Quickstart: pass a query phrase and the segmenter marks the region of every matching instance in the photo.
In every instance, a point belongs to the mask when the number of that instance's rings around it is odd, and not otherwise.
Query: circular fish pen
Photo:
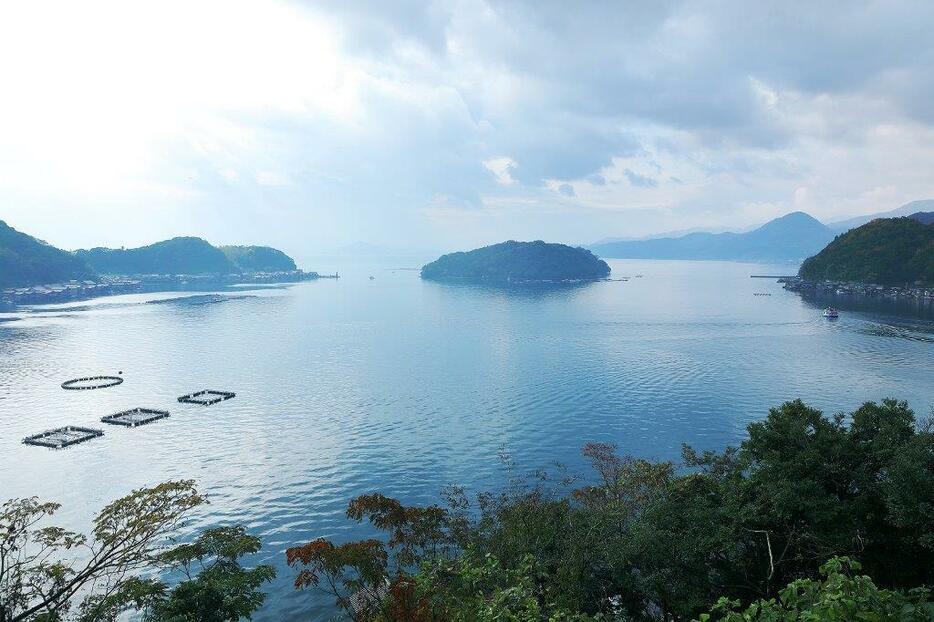
[[[122,384],[124,378],[116,376],[91,376],[89,377],[76,378],[66,381],[61,384],[61,388],[67,390],[91,390],[107,388]]]

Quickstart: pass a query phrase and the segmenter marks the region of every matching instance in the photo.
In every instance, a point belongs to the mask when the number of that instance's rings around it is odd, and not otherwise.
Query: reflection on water
[[[934,320],[934,303],[929,299],[912,299],[901,297],[893,298],[878,296],[837,295],[814,291],[804,291],[799,294],[809,304],[825,307],[833,306],[841,310],[898,316],[910,319]]]
[[[328,598],[294,591],[282,554],[286,547],[320,536],[344,539],[367,534],[343,517],[347,499],[376,489],[409,502],[436,501],[442,484],[458,483],[477,489],[503,481],[499,455],[505,449],[522,471],[562,461],[573,472],[584,473],[579,446],[588,441],[614,441],[625,451],[655,458],[677,458],[681,442],[715,448],[741,439],[746,423],[763,417],[768,407],[798,396],[831,413],[890,395],[905,399],[922,414],[934,403],[934,321],[929,317],[845,307],[836,323],[819,316],[825,302],[805,300],[769,280],[749,279],[751,273],[785,273],[789,268],[710,262],[611,261],[615,276],[643,274],[644,278],[547,288],[496,288],[421,282],[416,271],[336,264],[343,278],[199,299],[181,299],[178,293],[114,297],[66,307],[31,309],[0,325],[0,498],[35,494],[64,503],[59,519],[68,526],[86,529],[92,511],[133,488],[172,478],[195,478],[212,500],[188,528],[242,522],[264,539],[259,559],[276,564],[280,572],[260,620],[324,620],[333,612]],[[60,424],[96,425],[102,416],[140,406],[172,411],[168,419],[135,429],[105,429],[105,437],[59,452],[21,445],[22,437]],[[58,387],[65,378],[123,371],[124,384],[109,390],[66,392]],[[207,388],[236,391],[236,398],[207,408],[176,403],[177,396]],[[141,304],[170,298],[169,304]]]

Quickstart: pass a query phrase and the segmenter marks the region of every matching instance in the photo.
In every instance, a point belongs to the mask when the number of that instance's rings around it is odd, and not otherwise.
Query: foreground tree
[[[346,611],[354,620],[389,619],[421,619],[420,606],[413,597],[413,585],[410,571],[427,559],[441,558],[450,553],[452,543],[449,532],[449,514],[439,506],[405,507],[397,500],[379,494],[358,496],[349,503],[347,516],[359,522],[367,519],[376,529],[387,532],[387,542],[371,539],[336,545],[325,539],[317,539],[305,545],[288,549],[286,553],[287,562],[300,570],[295,581],[296,588],[319,587],[336,598],[337,605]]]
[[[39,526],[59,509],[59,504],[39,502],[36,498],[12,500],[4,504],[0,516],[0,620],[14,622],[44,616],[48,619],[60,619],[72,609],[74,597],[92,586],[95,594],[79,610],[80,618],[90,620],[99,619],[97,605],[110,603],[115,595],[139,597],[141,603],[149,597],[150,588],[133,580],[133,573],[149,567],[169,535],[189,511],[205,502],[191,481],[177,481],[137,490],[105,507],[94,519],[91,537],[50,526]]]
[[[793,620],[828,622],[855,620],[904,622],[934,622],[934,602],[930,602],[930,590],[918,587],[906,593],[878,588],[869,576],[854,574],[863,567],[855,560],[836,556],[820,567],[823,580],[801,579],[794,581],[781,590],[777,599],[759,600],[742,609],[740,602],[722,597],[709,613],[701,614],[698,622],[767,622]]]
[[[462,494],[450,495],[447,507],[411,508],[383,495],[367,495],[351,502],[348,517],[369,521],[389,538],[339,544],[322,539],[288,551],[288,562],[299,570],[296,586],[326,588],[355,620],[469,620],[473,612],[503,610],[505,619],[683,620],[696,618],[721,597],[745,603],[776,597],[780,588],[797,579],[818,580],[822,563],[838,555],[859,558],[880,587],[896,591],[934,583],[934,436],[930,423],[917,421],[904,402],[867,403],[849,415],[827,416],[797,400],[771,410],[765,420],[748,426],[748,438],[737,447],[718,452],[683,449],[684,466],[619,456],[611,444],[588,444],[583,450],[598,477],[593,485],[570,491],[545,479],[477,496],[475,503]]]
[[[145,608],[144,619],[155,622],[166,622],[182,620],[195,620],[199,622],[233,622],[248,617],[265,602],[266,595],[258,588],[275,577],[275,569],[268,565],[260,565],[254,568],[244,568],[239,561],[243,556],[258,552],[262,544],[258,538],[247,534],[242,526],[207,529],[193,543],[180,545],[158,556],[158,561],[171,570],[182,572],[186,578],[169,591],[161,590]]]
[[[257,587],[273,575],[268,565],[244,571],[236,560],[259,549],[259,541],[237,528],[210,529],[193,543],[169,548],[168,540],[191,510],[207,502],[191,481],[185,480],[139,489],[105,507],[94,519],[91,537],[44,524],[61,506],[32,498],[11,500],[0,506],[0,622],[76,620],[80,622],[108,622],[127,609],[138,609],[150,620],[236,620],[251,613],[263,602]],[[188,579],[171,589],[158,579],[138,576],[165,569],[182,569]],[[196,562],[200,571],[196,576],[191,572]],[[204,615],[209,609],[214,617]]]

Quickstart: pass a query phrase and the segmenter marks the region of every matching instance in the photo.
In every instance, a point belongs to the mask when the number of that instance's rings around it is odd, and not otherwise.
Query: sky
[[[897,208],[908,201],[934,197],[934,1],[650,1],[573,3],[548,0],[342,0],[298,1],[270,0],[32,0],[0,2],[0,220],[64,248],[135,246],[178,235],[197,235],[216,243],[271,244],[301,258],[362,242],[395,249],[462,249],[509,239],[540,239],[577,244],[688,229],[743,229],[799,209],[825,221]]]

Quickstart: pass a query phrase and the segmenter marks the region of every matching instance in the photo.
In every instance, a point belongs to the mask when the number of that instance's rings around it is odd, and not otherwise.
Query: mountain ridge
[[[231,262],[239,269],[244,272],[287,272],[297,270],[297,266],[292,258],[280,250],[267,246],[243,245],[229,245],[218,247]]]
[[[830,228],[808,214],[799,211],[790,213],[770,221],[751,231],[741,233],[729,232],[719,233],[697,232],[678,237],[663,238],[592,245],[588,248],[600,256],[610,258],[655,259],[737,260],[742,261],[777,261],[802,259],[817,252],[833,239],[834,233]]]
[[[910,216],[916,213],[929,212],[934,211],[934,199],[923,199],[909,202],[889,211],[875,213],[867,215],[853,217],[841,220],[828,222],[827,226],[836,231],[843,232],[860,226],[878,218],[890,218],[902,216]]]
[[[240,271],[232,261],[222,251],[199,237],[186,236],[173,238],[145,246],[131,249],[115,249],[100,247],[75,251],[75,255],[83,259],[96,271],[102,274],[129,275],[140,274],[218,274],[235,273]]]
[[[68,252],[57,248],[41,240],[17,230],[0,220],[0,288],[6,288],[28,286],[40,283],[51,283],[94,277],[94,272],[83,260]]]

